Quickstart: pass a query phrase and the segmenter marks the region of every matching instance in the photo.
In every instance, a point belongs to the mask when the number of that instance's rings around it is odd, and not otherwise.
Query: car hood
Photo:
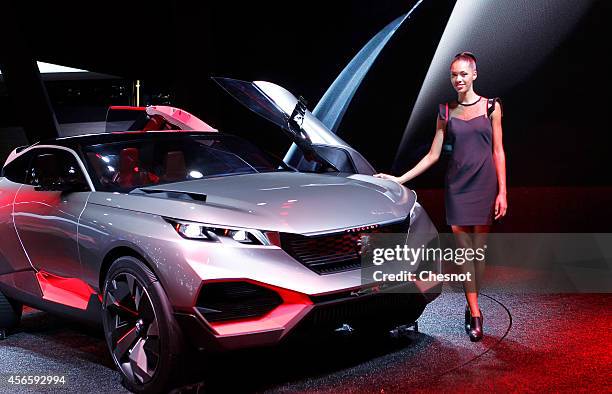
[[[357,174],[341,174],[327,175],[285,172],[247,174],[188,181],[145,188],[126,194],[97,192],[92,195],[89,202],[173,218],[212,224],[305,234],[337,230],[378,223],[390,222],[406,218],[416,200],[414,193],[394,182]]]

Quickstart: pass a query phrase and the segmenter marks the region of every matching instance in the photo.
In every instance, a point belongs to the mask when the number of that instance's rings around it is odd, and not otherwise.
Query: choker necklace
[[[479,98],[475,101],[472,103],[466,104],[458,102],[458,105],[465,106],[470,106],[474,105],[480,101],[482,97],[483,96],[479,96]]]

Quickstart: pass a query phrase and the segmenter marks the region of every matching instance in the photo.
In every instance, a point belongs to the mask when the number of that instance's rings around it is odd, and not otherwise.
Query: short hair
[[[452,62],[451,63],[451,67],[454,62],[461,60],[468,62],[473,69],[476,70],[477,68],[476,64],[477,60],[475,55],[472,52],[464,51],[455,55]]]

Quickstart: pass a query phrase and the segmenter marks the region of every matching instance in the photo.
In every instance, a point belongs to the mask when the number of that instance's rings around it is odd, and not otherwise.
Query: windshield
[[[177,134],[170,136],[158,135],[154,136],[148,135],[132,140],[84,146],[84,152],[92,174],[92,179],[100,191],[119,192],[127,192],[136,188],[211,177],[290,170],[281,160],[273,157],[251,144],[234,136],[227,135]]]

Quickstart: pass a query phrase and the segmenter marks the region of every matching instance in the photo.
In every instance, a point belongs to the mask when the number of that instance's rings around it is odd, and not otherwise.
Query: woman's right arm
[[[446,126],[446,121],[438,117],[436,125],[436,132],[429,151],[414,167],[399,177],[395,177],[390,175],[381,173],[373,176],[380,178],[393,180],[399,183],[404,183],[412,179],[426,171],[430,167],[439,159],[444,139],[444,135]]]

